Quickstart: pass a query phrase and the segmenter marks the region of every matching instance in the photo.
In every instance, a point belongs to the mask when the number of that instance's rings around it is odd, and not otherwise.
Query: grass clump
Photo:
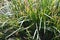
[[[1,21],[0,19],[1,22],[0,25],[1,23],[0,32],[1,30],[4,35],[4,39],[8,39],[12,37],[14,40],[16,37],[16,40],[59,40],[60,38],[60,17],[59,19],[60,15],[59,12],[60,14],[60,0],[22,0],[24,1],[20,0],[11,0],[11,6],[10,4],[11,11],[13,15],[11,17],[4,15],[0,15],[4,17],[0,17]],[[3,38],[2,36],[1,38]]]

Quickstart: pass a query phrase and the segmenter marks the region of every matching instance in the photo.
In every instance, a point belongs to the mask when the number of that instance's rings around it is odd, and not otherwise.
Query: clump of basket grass
[[[1,24],[0,29],[0,35],[3,35],[1,36],[0,36],[1,40],[3,37],[4,40],[7,39],[21,40],[59,40],[60,38],[60,0],[22,0],[24,1],[20,0],[11,0],[11,6],[10,6],[12,14],[14,14],[10,17],[5,15],[1,15],[0,18],[0,20],[1,18],[0,23],[1,21],[0,26]]]

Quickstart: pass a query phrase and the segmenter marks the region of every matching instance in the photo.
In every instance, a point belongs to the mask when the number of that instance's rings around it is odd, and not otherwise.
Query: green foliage
[[[11,8],[10,6],[13,16],[9,17],[10,16],[2,15],[1,13],[0,20],[1,23],[0,24],[0,29],[1,33],[0,34],[2,39],[3,37],[2,36],[4,35],[4,39],[7,39],[13,37],[11,38],[16,38],[16,40],[59,40],[60,38],[60,0],[22,0],[24,1],[20,0],[11,0]]]

